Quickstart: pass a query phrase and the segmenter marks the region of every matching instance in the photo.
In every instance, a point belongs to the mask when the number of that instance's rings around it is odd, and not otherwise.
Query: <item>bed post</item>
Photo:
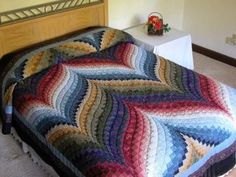
[[[104,6],[104,14],[105,26],[108,26],[108,16],[109,18],[108,13],[108,0],[103,0]]]

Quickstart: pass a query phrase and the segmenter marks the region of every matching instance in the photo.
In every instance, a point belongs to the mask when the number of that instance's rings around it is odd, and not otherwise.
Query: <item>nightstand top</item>
[[[136,26],[123,30],[130,34],[135,38],[143,42],[151,45],[154,46],[160,45],[180,38],[183,37],[190,35],[189,33],[185,32],[173,28],[172,27],[170,31],[161,36],[155,35],[149,35],[147,34],[147,30],[144,24]]]

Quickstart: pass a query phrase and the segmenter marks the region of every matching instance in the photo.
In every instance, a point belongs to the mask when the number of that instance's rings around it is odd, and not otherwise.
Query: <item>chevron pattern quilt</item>
[[[39,52],[33,53],[33,57],[28,57],[14,69],[14,74],[8,77],[5,92],[5,106],[13,107],[14,111],[19,113],[46,141],[56,149],[77,168],[81,171],[84,176],[93,177],[144,177],[203,176],[206,170],[219,161],[224,159],[236,152],[236,91],[232,88],[180,66],[133,44],[132,37],[124,33],[109,29],[102,29],[79,40],[83,47],[74,41]],[[81,47],[83,52],[78,52]]]

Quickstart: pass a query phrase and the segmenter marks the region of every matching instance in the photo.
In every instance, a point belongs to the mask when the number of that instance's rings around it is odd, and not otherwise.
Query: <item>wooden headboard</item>
[[[108,20],[108,0],[104,0],[102,3],[96,4],[91,6],[74,9],[69,11],[63,12],[56,14],[38,18],[12,24],[0,27],[0,58],[5,54],[37,43],[48,40],[53,38],[58,37],[71,32],[88,27],[95,26],[107,26]]]

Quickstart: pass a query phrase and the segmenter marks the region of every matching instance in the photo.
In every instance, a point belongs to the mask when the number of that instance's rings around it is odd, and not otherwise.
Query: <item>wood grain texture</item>
[[[105,26],[108,26],[108,0],[104,0],[103,3],[104,1],[104,16],[105,18],[104,17],[105,21]]]
[[[107,4],[107,0],[102,3],[87,7],[72,10],[52,15],[30,20],[25,21],[14,24],[4,26],[0,27],[0,58],[5,54],[37,43],[61,36],[68,33],[73,32],[77,30],[92,26],[106,26],[108,19],[107,13],[108,9]]]

